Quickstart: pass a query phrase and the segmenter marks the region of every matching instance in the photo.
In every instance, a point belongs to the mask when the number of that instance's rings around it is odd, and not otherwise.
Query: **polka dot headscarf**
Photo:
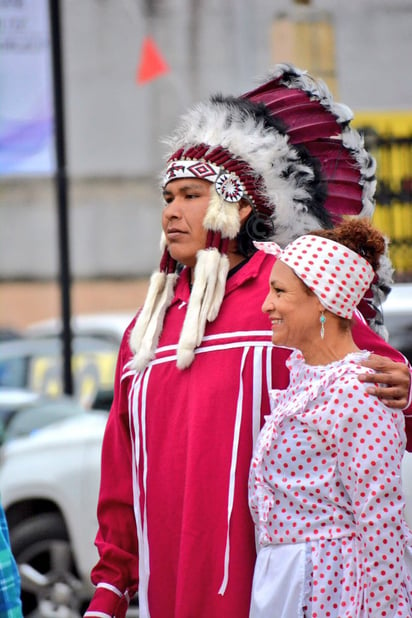
[[[295,273],[316,295],[325,308],[336,315],[347,319],[352,317],[354,310],[361,300],[368,289],[375,275],[373,268],[364,258],[344,245],[329,239],[313,235],[304,235],[289,244],[282,250],[280,246],[273,242],[256,242],[255,245],[259,250],[276,255],[277,259],[281,261],[292,269]]]

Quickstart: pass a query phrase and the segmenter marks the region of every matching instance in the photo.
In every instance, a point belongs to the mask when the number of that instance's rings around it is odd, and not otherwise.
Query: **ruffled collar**
[[[329,385],[341,376],[348,372],[348,365],[358,365],[371,354],[367,350],[348,354],[342,359],[326,365],[310,365],[306,363],[302,354],[299,350],[294,350],[286,362],[287,366],[290,371],[290,381],[287,389],[270,391],[271,407],[271,413],[265,417],[265,424],[260,435],[259,444],[266,452],[270,451],[272,439],[277,436],[277,426],[285,417],[304,414],[308,407],[308,404],[324,392],[326,393]]]
[[[279,425],[285,417],[303,415],[307,410],[309,402],[314,400],[323,392],[327,393],[327,388],[335,379],[348,372],[348,363],[357,366],[370,355],[369,351],[363,351],[349,354],[342,359],[326,365],[307,365],[300,350],[294,350],[291,354],[286,363],[290,373],[290,382],[287,389],[270,391],[272,414],[265,416],[265,423],[259,435],[252,462],[254,474],[255,495],[251,503],[257,509],[259,520],[263,522],[267,521],[268,514],[274,503],[273,497],[267,488],[263,472],[265,452],[269,456],[274,441],[277,437]],[[262,530],[261,535],[265,535]]]
[[[299,409],[303,412],[308,402],[313,400],[334,381],[348,371],[348,364],[358,365],[371,354],[367,351],[362,351],[350,353],[340,360],[324,365],[310,365],[306,363],[302,354],[299,350],[294,350],[286,362],[286,364],[290,372],[290,380],[288,388],[280,390],[277,389],[270,392],[272,413],[276,415],[284,409],[285,405],[290,404],[293,398],[293,412],[296,413]]]

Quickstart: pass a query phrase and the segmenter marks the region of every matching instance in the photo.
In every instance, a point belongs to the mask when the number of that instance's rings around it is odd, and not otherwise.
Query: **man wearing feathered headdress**
[[[86,617],[124,616],[130,599],[138,589],[140,618],[247,618],[255,553],[254,533],[247,502],[247,480],[253,442],[269,409],[268,388],[286,388],[289,379],[285,363],[290,350],[272,347],[270,325],[259,309],[266,294],[274,257],[256,251],[253,241],[271,239],[283,246],[302,233],[321,227],[331,227],[345,215],[371,217],[374,208],[375,166],[358,133],[350,126],[351,110],[333,102],[326,86],[290,65],[279,65],[264,85],[240,97],[217,96],[187,112],[169,143],[170,152],[163,177],[162,254],[159,270],[152,275],[145,304],[125,333],[119,355],[113,404],[104,439],[96,543],[101,557],[91,573],[96,589]],[[357,346],[387,357],[375,359],[374,382],[388,384],[374,389],[397,407],[407,406],[410,378],[404,359],[367,325],[359,311],[352,329]],[[363,302],[375,329],[381,328],[378,307],[391,282],[391,266],[388,257],[382,260],[379,275]]]

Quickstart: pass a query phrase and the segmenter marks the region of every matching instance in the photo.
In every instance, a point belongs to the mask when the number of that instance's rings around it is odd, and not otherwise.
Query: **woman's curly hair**
[[[379,268],[380,258],[385,252],[385,241],[384,237],[371,223],[367,218],[358,219],[356,218],[347,218],[342,223],[331,229],[318,229],[311,232],[311,234],[327,238],[338,242],[364,257],[371,265],[375,272]]]

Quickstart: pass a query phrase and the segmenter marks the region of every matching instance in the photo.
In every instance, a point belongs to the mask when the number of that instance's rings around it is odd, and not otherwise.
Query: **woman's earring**
[[[321,323],[320,333],[321,339],[324,339],[325,329],[324,330],[324,325],[326,321],[326,318],[323,311],[320,316],[320,325]]]

